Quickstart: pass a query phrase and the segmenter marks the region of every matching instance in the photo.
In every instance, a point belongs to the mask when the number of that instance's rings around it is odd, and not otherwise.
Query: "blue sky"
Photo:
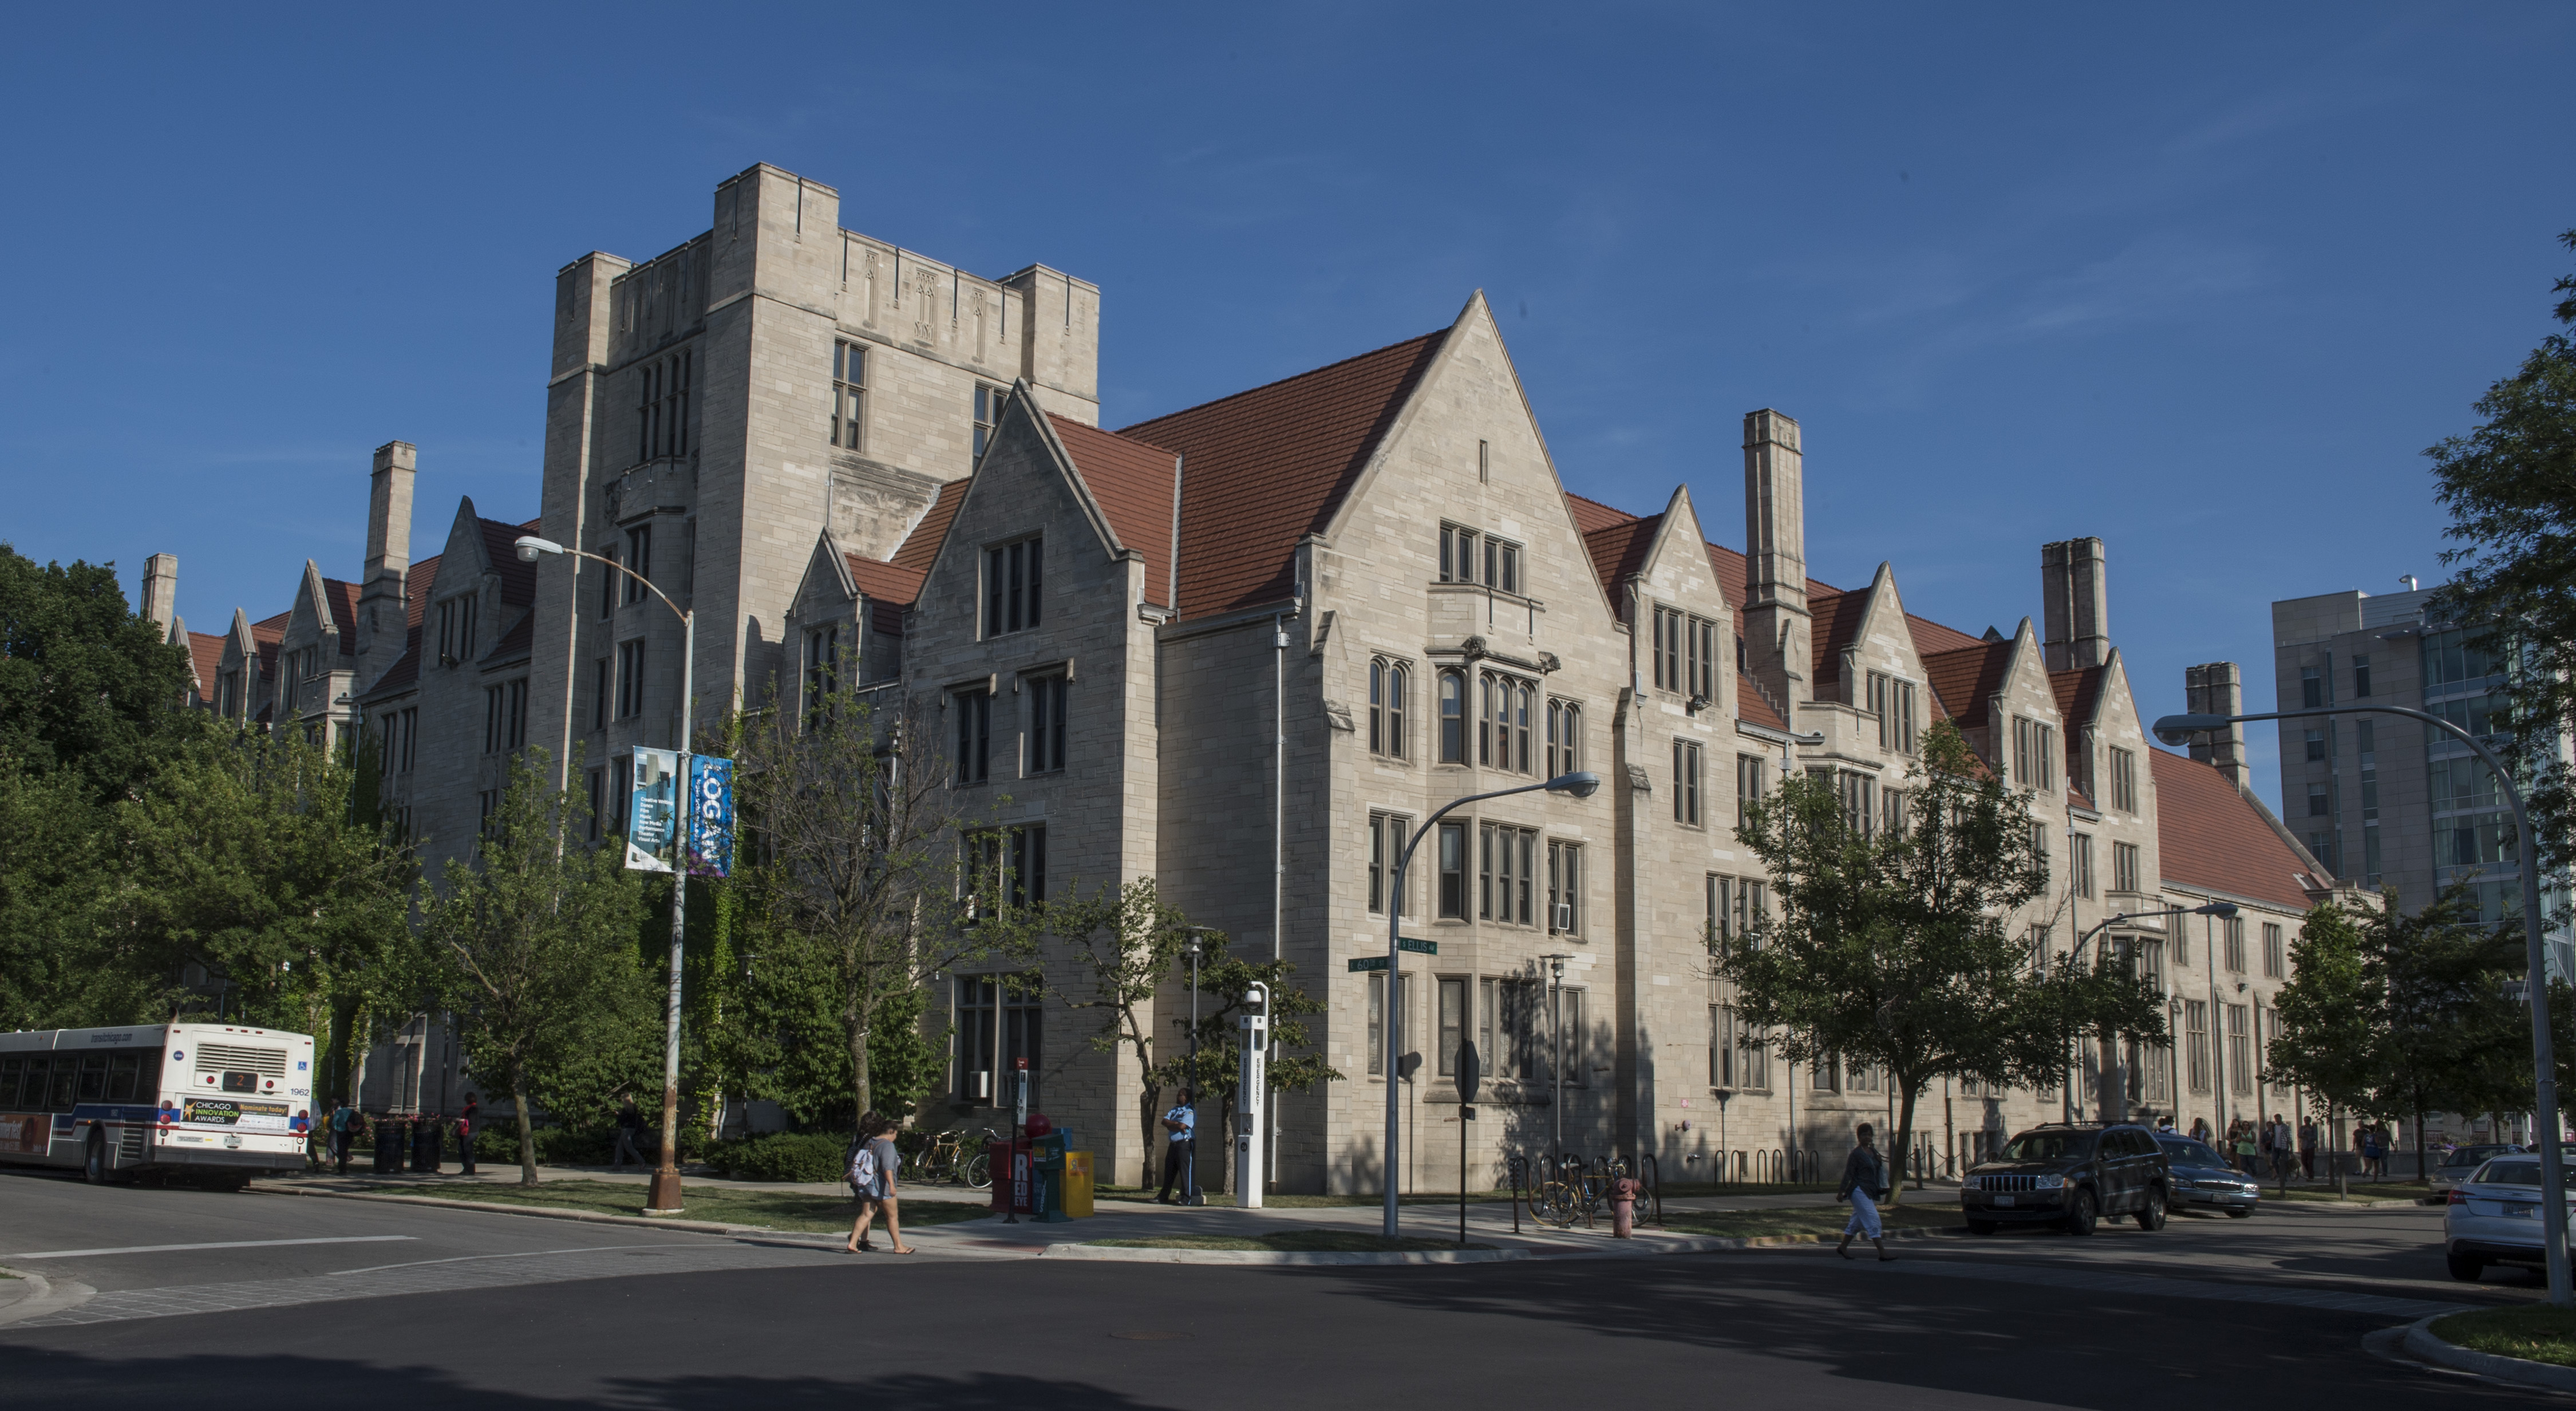
[[[1811,571],[1851,585],[1892,559],[1910,607],[1973,632],[2036,612],[2039,544],[2085,533],[2108,541],[2111,624],[2146,712],[2177,709],[2185,664],[2234,658],[2268,691],[2271,599],[2439,575],[2440,525],[2419,451],[2471,423],[2470,402],[2549,330],[2548,283],[2576,263],[2552,238],[2576,222],[2565,100],[2576,12],[2564,6],[1984,7],[979,7],[974,11],[764,6],[756,36],[724,8],[447,7],[418,27],[320,9],[252,22],[204,11],[21,11],[0,66],[12,314],[0,323],[0,536],[36,559],[181,557],[181,611],[201,630],[282,607],[307,556],[335,577],[357,572],[370,448],[398,437],[421,447],[415,553],[434,552],[459,494],[494,516],[534,514],[552,271],[591,248],[645,258],[705,228],[716,182],[762,160],[839,187],[846,225],[991,275],[1043,260],[1104,287],[1104,419],[1119,426],[1444,325],[1475,288],[1489,293],[1569,489],[1644,512],[1686,481],[1715,535],[1741,544],[1739,414],[1777,405],[1806,428]]]

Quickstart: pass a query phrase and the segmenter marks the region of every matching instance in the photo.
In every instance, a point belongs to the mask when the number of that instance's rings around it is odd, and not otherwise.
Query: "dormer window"
[[[987,549],[984,635],[988,638],[1038,627],[1041,613],[1042,538],[1034,537]]]
[[[1698,700],[1715,700],[1717,627],[1714,621],[1657,604],[1652,610],[1651,654],[1655,687]]]
[[[438,606],[438,648],[440,664],[452,667],[471,659],[474,653],[477,598],[470,593],[442,601]]]
[[[2051,793],[2055,787],[2054,753],[2055,749],[2053,726],[2017,716],[2014,720],[2013,782],[2020,787]]]

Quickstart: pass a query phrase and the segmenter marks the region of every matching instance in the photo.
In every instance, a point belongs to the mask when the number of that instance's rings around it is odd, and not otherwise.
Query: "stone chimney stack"
[[[1744,416],[1747,578],[1744,611],[1749,674],[1785,717],[1810,694],[1812,622],[1807,602],[1803,515],[1803,463],[1798,422],[1775,410],[1763,409]]]
[[[141,613],[159,626],[166,641],[176,619],[175,602],[178,565],[176,556],[166,553],[156,553],[148,558],[143,577],[141,592]]]
[[[2186,667],[2186,713],[2232,715],[2243,713],[2241,671],[2236,663],[2220,662]],[[2215,766],[2240,792],[2251,786],[2251,774],[2243,725],[2237,722],[2225,730],[2196,737],[2189,750],[2192,759]]]
[[[2048,670],[2057,671],[2104,665],[2112,650],[2107,631],[2106,577],[2103,544],[2099,538],[2086,537],[2043,545],[2043,590],[2044,656]]]
[[[406,585],[417,451],[413,445],[396,440],[376,449],[373,459],[368,539],[357,613],[356,655],[358,690],[370,689],[403,652],[407,633]]]

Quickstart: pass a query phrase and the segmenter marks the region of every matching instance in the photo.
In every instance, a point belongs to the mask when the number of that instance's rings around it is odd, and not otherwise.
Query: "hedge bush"
[[[712,1144],[705,1155],[708,1163],[727,1179],[805,1183],[837,1181],[845,1176],[846,1137],[824,1133],[778,1133]]]

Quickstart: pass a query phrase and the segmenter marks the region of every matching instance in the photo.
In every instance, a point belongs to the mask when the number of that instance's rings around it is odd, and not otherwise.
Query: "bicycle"
[[[921,1181],[943,1180],[963,1185],[971,1189],[988,1189],[991,1184],[989,1142],[1001,1139],[998,1134],[988,1127],[981,1130],[984,1141],[969,1149],[965,1131],[950,1130],[926,1134],[914,1159]]]
[[[1609,1177],[1586,1171],[1579,1158],[1570,1162],[1560,1159],[1551,1175],[1534,1190],[1529,1202],[1533,1217],[1541,1223],[1559,1228],[1567,1228],[1579,1221],[1589,1223],[1606,1197]]]

